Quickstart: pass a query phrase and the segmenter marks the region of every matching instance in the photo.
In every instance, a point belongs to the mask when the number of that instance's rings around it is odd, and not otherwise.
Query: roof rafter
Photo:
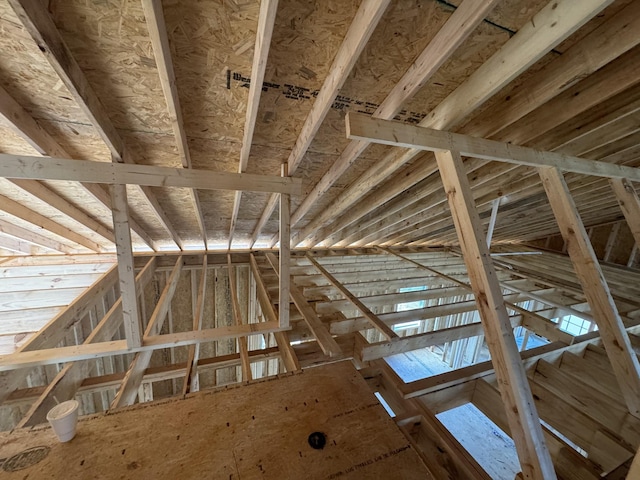
[[[293,175],[297,169],[311,143],[343,85],[389,4],[389,0],[384,0],[376,2],[362,2],[349,28],[332,64],[327,77],[324,82],[304,123],[294,146],[287,160],[288,175]],[[277,197],[273,194],[269,199],[261,217],[252,235],[251,246],[255,243],[262,230],[274,211],[277,203]]]
[[[251,80],[249,91],[243,137],[238,169],[238,173],[243,173],[247,168],[258,110],[271,41],[278,5],[278,0],[261,0],[251,74]],[[242,196],[242,192],[236,190],[231,216],[228,248],[231,248]]]
[[[474,0],[467,0],[459,6],[414,62],[396,85],[389,93],[379,108],[372,115],[377,118],[391,119],[402,109],[402,105],[413,97],[451,56],[498,2],[478,2]],[[357,198],[367,191],[366,183],[359,180],[337,200],[333,202],[332,208],[328,209],[313,219],[299,232],[295,233],[293,244],[297,244],[311,233],[329,222],[336,214],[333,206],[338,206],[338,214],[344,210],[339,203],[345,198],[353,196],[352,190],[358,189]],[[346,149],[341,156],[349,164],[355,162],[357,158],[350,150],[345,158]],[[375,169],[365,175],[370,176],[374,175]],[[385,172],[383,179],[388,176]]]
[[[113,159],[118,162],[134,163],[125,150],[125,145],[83,72],[71,53],[47,10],[38,3],[27,0],[8,0],[11,6],[29,34],[34,40],[64,84],[71,93],[75,101],[89,119],[111,152]],[[143,187],[142,194],[149,202],[158,219],[180,247],[182,241],[162,210],[154,194],[149,188]]]
[[[536,16],[534,22],[527,23],[488,60],[483,64],[464,82],[437,106],[419,125],[433,128],[446,129],[456,125],[470,113],[481,105],[535,62],[611,3],[611,0],[592,0],[580,4],[580,8],[576,8],[572,2],[566,0],[558,1],[554,0],[545,6]],[[363,193],[376,186],[417,155],[419,150],[403,150],[398,152],[394,151],[378,162],[377,166],[361,177],[325,211],[332,211],[334,215],[344,212],[352,204],[361,199]],[[305,209],[299,208],[292,220],[297,222],[351,164],[335,165],[323,185],[319,184],[305,200]],[[294,236],[294,245],[299,243],[331,219],[326,217],[322,223],[314,219],[298,234]],[[357,185],[365,186],[364,190],[358,189]]]
[[[0,87],[0,116],[11,129],[42,155],[59,156],[66,158],[71,156],[38,124],[35,119],[14,100],[4,88]],[[99,234],[111,242],[115,241],[113,233],[98,223],[75,206],[51,191],[45,186],[35,181],[12,181],[15,185],[54,207],[61,212]],[[102,187],[90,184],[83,186],[86,191],[95,198],[94,192]]]
[[[161,0],[141,0],[152,44],[161,84],[169,112],[169,116],[176,139],[176,144],[181,161],[184,168],[192,168],[186,132],[184,126],[171,53],[164,17]],[[209,248],[207,234],[197,190],[189,189],[190,194],[205,249]]]
[[[60,253],[71,254],[75,252],[75,249],[64,243],[57,241],[45,236],[22,227],[15,225],[10,222],[0,219],[0,232],[22,239],[28,242]]]
[[[36,226],[36,227],[45,229],[76,244],[80,245],[94,252],[106,251],[103,246],[54,221],[47,217],[7,197],[0,195],[0,208],[5,212]]]
[[[14,253],[30,255],[33,253],[32,249],[33,245],[29,242],[16,238],[0,234],[0,248],[14,252]]]

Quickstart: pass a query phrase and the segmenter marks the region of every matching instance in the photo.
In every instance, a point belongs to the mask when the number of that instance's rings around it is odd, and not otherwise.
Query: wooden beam
[[[581,2],[579,8],[570,0],[553,0],[544,7],[511,38],[500,50],[484,63],[461,85],[432,111],[425,119],[430,128],[439,129],[452,129],[479,105],[479,99],[486,99],[491,97],[501,89],[505,78],[513,79],[519,75],[577,30],[606,7],[611,4],[613,0],[592,0]],[[452,116],[457,120],[452,123]]]
[[[362,2],[337,52],[326,78],[302,127],[295,144],[288,158],[287,162],[289,169],[288,175],[293,175],[298,167],[339,92],[386,9],[390,0],[380,0],[375,2]],[[271,216],[277,203],[277,198],[272,195],[252,236],[251,246],[253,246],[266,222]]]
[[[64,41],[47,9],[43,9],[38,3],[31,0],[12,0],[10,4],[26,30],[37,44],[54,70],[68,89],[80,108],[85,114],[109,149],[115,162],[131,162],[129,156],[125,154],[125,146],[123,141],[110,119],[102,104],[90,85],[86,77]],[[148,200],[160,221],[179,246],[181,241],[172,225],[168,220],[162,209],[158,209],[159,204],[153,192],[148,189],[142,189],[143,195]]]
[[[280,239],[279,260],[279,323],[282,328],[289,328],[290,318],[290,306],[289,297],[291,281],[290,270],[290,239],[291,235],[290,228],[290,196],[286,194],[280,194],[280,204],[279,235]],[[282,167],[282,177],[288,176],[287,165],[285,162]]]
[[[185,247],[182,239],[172,224],[164,210],[160,204],[156,196],[149,186],[144,186],[136,185],[135,188],[137,188],[143,197],[145,197],[151,206],[151,210],[158,221],[169,234],[180,250],[184,250]]]
[[[54,70],[69,90],[80,108],[96,129],[114,156],[122,158],[124,145],[115,128],[106,114],[102,105],[56,27],[47,9],[43,8],[39,3],[29,0],[10,0],[10,4],[26,30],[36,43]]]
[[[103,246],[73,231],[67,227],[57,223],[45,216],[38,213],[7,197],[0,195],[0,210],[5,212],[38,227],[46,230],[94,252],[101,252],[105,250]]]
[[[331,274],[307,252],[306,257],[336,289],[360,311],[376,330],[389,340],[394,340],[399,338],[392,328],[385,323],[376,315]]]
[[[37,121],[12,98],[7,91],[0,87],[0,117],[4,118],[9,126],[14,131],[42,155],[68,158],[69,154],[39,125]],[[40,199],[48,203],[63,213],[96,232],[111,242],[115,241],[113,233],[101,225],[85,213],[38,182],[21,180],[14,180],[13,183]],[[108,196],[101,186],[92,184],[83,184],[82,187],[92,196],[101,203],[107,199],[107,206],[110,210],[110,204],[108,200]]]
[[[500,199],[493,200],[491,215],[489,223],[487,230],[486,240],[488,249],[490,249],[494,230],[496,225],[497,215],[500,203]]]
[[[139,347],[142,341],[141,324],[137,302],[137,294],[135,282],[134,265],[129,223],[129,217],[126,185],[112,185],[111,191],[113,210],[113,219],[116,241],[120,290],[122,301],[124,324],[126,340],[129,347]]]
[[[286,177],[249,174],[239,174],[213,171],[128,164],[20,156],[0,154],[0,177],[11,178],[23,178],[41,180],[66,180],[108,184],[127,184],[158,187],[194,188],[208,190],[246,190],[250,191],[300,194],[302,190],[302,180]]]
[[[259,106],[270,45],[278,7],[278,0],[265,0],[260,2],[260,10],[258,20],[250,82],[244,129],[238,169],[238,174],[246,171],[248,163]],[[242,192],[236,191],[232,210],[228,246],[230,250],[235,230],[242,196]]]
[[[464,156],[535,167],[555,167],[564,171],[607,178],[626,178],[640,181],[640,169],[636,168],[580,158],[548,151],[540,151],[530,148],[443,131],[391,121],[380,120],[361,114],[348,113],[346,119],[347,137],[354,139],[368,139],[374,142],[389,145],[415,148],[434,152],[452,150],[458,151]]]
[[[124,377],[124,372],[106,374],[84,378],[76,393],[81,394],[101,393],[108,389],[113,389],[118,387]],[[143,383],[183,378],[186,370],[186,363],[182,362],[159,367],[150,367],[144,372]],[[198,365],[200,371],[230,367],[240,366],[240,357],[238,353],[212,357],[199,360]],[[4,405],[11,406],[21,403],[35,401],[47,387],[41,386],[16,390],[9,397]],[[269,360],[278,358],[280,354],[276,346],[259,350],[252,350],[248,353],[253,361]]]
[[[183,168],[191,168],[191,161],[178,93],[168,37],[164,17],[161,0],[143,0],[142,4],[150,37],[161,85],[167,106],[169,117],[176,140],[176,144]],[[191,188],[190,193],[191,199],[205,249],[206,251],[208,245],[206,229],[197,191]]]
[[[553,0],[535,15],[534,21],[528,22],[497,52],[470,76],[423,120],[419,125],[439,129],[452,128],[496,93],[609,4],[612,0],[591,0],[580,5],[580,9],[575,9],[572,0],[557,1]],[[333,204],[339,204],[340,209],[331,207],[326,210],[331,212],[331,218],[345,210],[371,188],[390,177],[392,173],[412,159],[420,152],[416,148],[407,151],[393,152],[380,161],[378,166],[353,183],[365,185],[364,190],[347,192]],[[325,192],[349,165],[345,163],[341,168],[333,168],[323,185]],[[321,226],[314,220],[309,223],[313,228],[307,227],[297,241],[301,240]],[[306,196],[308,201],[307,210],[315,203],[323,192],[316,188],[318,194]],[[294,225],[305,213],[301,206],[294,215]],[[470,8],[477,9],[476,3]]]
[[[558,437],[545,426],[543,430],[545,437],[555,461],[555,467],[562,479],[573,480],[599,480],[601,471],[588,459],[584,457]],[[500,404],[501,398],[497,389],[491,384],[483,379],[477,381],[477,383],[473,398],[473,404],[492,421],[508,434],[511,435],[507,419]]]
[[[531,392],[515,341],[500,288],[487,246],[480,221],[459,152],[444,151],[435,153],[442,180],[448,199],[470,281],[475,296],[490,352],[499,382],[501,394],[512,435],[525,478],[538,479],[552,479],[556,477],[552,462],[548,452]]]
[[[256,285],[256,293],[262,312],[269,322],[278,322],[278,315],[275,310],[272,303],[256,260],[254,253],[250,253],[250,266]]]
[[[256,284],[256,294],[262,313],[270,323],[279,323],[278,315],[275,310],[262,276],[254,254],[250,252],[250,268]],[[274,334],[281,356],[282,362],[284,363],[286,371],[290,372],[300,370],[300,366],[296,355],[290,343],[286,332],[277,332]]]
[[[90,230],[94,231],[101,236],[110,242],[115,243],[115,237],[112,231],[101,224],[89,215],[85,213],[55,193],[46,186],[38,181],[16,179],[11,181],[20,188],[59,211]],[[93,185],[99,188],[103,188],[97,185]]]
[[[73,399],[84,379],[88,377],[91,367],[90,361],[85,360],[66,364],[49,384],[42,394],[35,400],[27,412],[18,424],[17,428],[46,423],[46,416],[49,410],[60,402]],[[111,340],[118,330],[122,322],[122,300],[120,297],[103,317],[83,343],[88,344],[102,342]],[[138,290],[144,289],[147,283],[151,280],[156,264],[156,260],[153,256],[135,278]]]
[[[333,356],[337,356],[341,354],[342,350],[330,334],[322,321],[317,315],[314,309],[308,303],[301,291],[294,284],[290,284],[290,296],[297,308],[299,310],[312,333],[315,337],[322,350],[326,355]],[[279,272],[278,260],[273,253],[268,252],[265,256],[278,276]]]
[[[132,405],[135,401],[144,373],[150,362],[153,350],[137,352],[126,373],[121,385],[116,394],[110,406],[111,409]],[[174,267],[149,321],[145,330],[145,338],[159,335],[168,312],[171,306],[171,302],[179,281],[182,268],[184,264],[182,255],[178,258]]]
[[[14,237],[19,238],[31,243],[48,249],[67,254],[71,254],[75,252],[75,248],[71,247],[66,244],[19,226],[13,224],[3,219],[0,219],[0,232]]]
[[[0,233],[0,248],[6,250],[19,254],[30,255],[34,253],[34,246],[30,243],[23,240],[6,236]]]
[[[354,353],[361,361],[365,362],[393,355],[436,345],[441,345],[447,342],[483,335],[484,331],[482,324],[478,322],[435,330],[420,334],[403,337],[394,342],[386,341],[366,344],[356,342]],[[510,324],[511,328],[515,328],[521,324],[523,320],[523,315],[510,316]]]
[[[634,238],[636,247],[640,246],[640,199],[632,183],[627,179],[610,179],[610,184],[612,188],[629,227]]]
[[[581,284],[597,325],[614,372],[619,383],[628,408],[632,415],[640,418],[640,364],[631,346],[629,338],[615,304],[582,221],[562,173],[557,168],[540,168],[539,172],[552,209],[565,242],[577,276]]]
[[[69,305],[54,317],[23,345],[16,352],[24,352],[53,348],[68,334],[74,324],[86,316],[97,300],[102,297],[113,288],[117,280],[117,269],[115,264]],[[0,375],[0,403],[24,381],[25,372],[20,370]]]
[[[231,254],[227,253],[227,264],[229,276],[229,280],[231,295],[231,302],[234,319],[236,326],[240,326],[244,323],[242,318],[238,296],[235,272],[235,268],[231,260]],[[244,381],[251,381],[253,378],[251,371],[251,367],[248,354],[248,343],[246,337],[241,337],[237,339],[241,359],[242,379]]]
[[[25,368],[88,359],[92,359],[121,354],[149,351],[166,348],[171,348],[232,338],[240,336],[261,335],[273,332],[281,331],[278,325],[268,322],[261,322],[256,324],[247,324],[240,326],[231,326],[206,329],[196,332],[190,331],[152,336],[144,339],[142,346],[131,348],[127,347],[126,340],[121,340],[97,343],[89,345],[81,345],[53,348],[47,348],[39,350],[18,352],[0,357],[0,373]]]
[[[514,123],[544,103],[552,99],[637,45],[640,41],[640,6],[632,2],[572,46],[543,68],[538,71],[517,90],[509,92],[508,102],[501,102],[478,118],[469,125],[465,125],[465,133],[480,137],[490,137]]]
[[[185,395],[190,392],[195,392],[199,390],[199,376],[197,368],[200,352],[200,344],[190,345],[187,357],[187,367],[184,378],[183,385],[182,394]],[[205,304],[205,298],[207,286],[207,271],[208,257],[205,253],[203,257],[202,269],[200,279],[198,293],[196,300],[196,307],[193,322],[193,330],[198,331],[202,329]],[[196,287],[192,283],[192,288]]]

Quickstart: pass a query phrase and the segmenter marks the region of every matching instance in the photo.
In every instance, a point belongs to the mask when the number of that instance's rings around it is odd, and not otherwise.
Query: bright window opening
[[[413,310],[423,308],[427,305],[425,300],[417,300],[415,301],[405,302],[397,305],[396,310],[398,312]],[[416,328],[420,327],[420,320],[400,323],[393,326],[393,331],[399,331]],[[421,291],[424,291],[428,288],[425,286],[418,286],[414,287],[399,288],[398,292],[401,293]]]
[[[559,329],[564,331],[572,335],[577,336],[590,332],[590,327],[593,330],[597,330],[597,326],[595,324],[592,328],[592,323],[589,321],[573,315],[569,315],[560,318],[559,323]]]

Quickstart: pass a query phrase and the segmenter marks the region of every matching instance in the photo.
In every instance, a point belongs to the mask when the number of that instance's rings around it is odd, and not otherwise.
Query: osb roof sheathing
[[[192,1],[164,0],[162,5],[193,168],[237,172],[242,143],[260,3],[254,0],[214,0]],[[140,0],[53,0],[46,2],[49,13],[124,142],[131,158],[138,164],[180,167],[181,163]],[[291,150],[360,4],[358,0],[280,0],[268,59],[247,172],[278,175]],[[459,5],[459,0],[392,0],[315,137],[295,175],[305,180],[305,194],[315,186],[349,143],[344,134],[344,115],[347,110],[372,113]],[[109,150],[5,0],[0,0],[0,83],[73,158],[111,162]],[[542,0],[503,0],[418,93],[404,105],[397,119],[417,123],[460,85],[548,3]],[[540,226],[539,232],[558,232],[540,185],[532,185],[533,169],[468,162],[481,217],[486,221],[497,192],[513,191],[515,184],[523,187],[511,196],[500,217],[495,238],[501,241],[523,240],[534,235],[527,224]],[[499,113],[501,106],[536,74],[632,1],[618,0],[555,48],[468,117],[451,129],[470,132]],[[429,197],[435,210],[419,215],[420,225],[409,219],[403,229],[388,230],[388,236],[362,233],[370,241],[404,237],[405,241],[457,242],[442,191]],[[192,198],[185,189],[150,189],[187,246],[199,248],[202,244]],[[227,248],[234,192],[199,191],[199,195],[211,248]],[[337,196],[390,152],[392,148],[372,144],[313,206],[295,228],[302,227],[330,206]],[[586,224],[620,217],[613,198],[604,194],[606,182],[581,179],[568,174]],[[164,249],[178,248],[137,187],[127,188],[132,218]],[[0,193],[17,200],[109,249],[114,247],[107,240],[4,181]],[[110,212],[77,184],[46,182],[47,187],[110,229]],[[246,247],[270,195],[244,192],[233,245]],[[505,141],[525,139],[527,144],[544,143],[544,136],[537,137],[525,118],[497,135]],[[0,150],[6,153],[35,155],[33,148],[7,128],[0,125]],[[628,137],[595,153],[593,159],[637,146],[637,137]],[[277,208],[262,232],[259,244],[266,242],[278,231]],[[405,176],[420,162],[433,162],[431,154],[415,158],[388,180]],[[387,203],[367,216],[374,221],[383,217]],[[297,209],[305,196],[292,197],[292,212]],[[134,233],[134,246],[138,251],[147,248]],[[597,192],[589,202],[589,188]],[[359,239],[356,230],[350,238]]]

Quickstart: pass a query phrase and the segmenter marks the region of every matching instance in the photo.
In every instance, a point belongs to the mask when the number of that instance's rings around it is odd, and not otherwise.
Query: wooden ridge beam
[[[299,290],[295,284],[290,284],[290,296],[299,311],[302,315],[307,325],[325,354],[331,357],[340,355],[342,351],[340,347],[333,338],[320,318],[319,318],[314,310],[308,303],[302,292]],[[269,252],[265,254],[268,261],[278,276],[279,272],[278,260],[273,253]]]
[[[327,76],[302,127],[295,144],[287,160],[289,170],[288,175],[293,175],[298,167],[339,92],[368,41],[389,4],[389,0],[382,0],[374,2],[362,2],[338,50],[330,68]],[[266,222],[271,217],[277,203],[273,194],[268,202],[259,222],[252,236],[251,246],[253,246]]]
[[[562,173],[556,168],[540,168],[539,172],[552,209],[565,242],[576,274],[581,284],[595,320],[615,374],[630,412],[633,416],[640,417],[640,364],[631,346],[630,341],[586,231]]]
[[[556,478],[552,461],[545,443],[538,415],[533,402],[533,398],[514,338],[506,308],[481,226],[459,152],[439,151],[436,156],[443,184],[447,195],[471,285],[476,299],[485,334],[500,387],[500,391],[514,442],[525,478],[540,479],[551,479]]]
[[[239,160],[238,173],[242,173],[246,171],[249,159],[254,132],[263,85],[267,62],[278,6],[278,0],[265,0],[260,2],[260,6],[251,73],[243,137]],[[228,248],[231,249],[234,234],[242,196],[242,191],[236,191],[231,216]]]
[[[167,106],[169,117],[176,140],[176,144],[183,168],[191,168],[191,161],[178,93],[168,37],[164,17],[161,0],[143,0],[142,4],[155,58],[161,85]],[[197,191],[190,188],[190,195],[205,250],[208,248],[208,243],[206,229]]]
[[[465,156],[534,167],[554,167],[564,171],[607,178],[624,178],[640,181],[640,169],[611,163],[585,159],[558,153],[538,150],[506,143],[472,137],[465,135],[431,129],[392,121],[378,120],[365,115],[348,113],[346,120],[348,138],[367,138],[374,142],[388,145],[408,147],[434,152],[454,150]]]
[[[0,154],[0,177],[11,178],[23,178],[41,180],[71,180],[112,185],[117,184],[125,184],[160,187],[194,188],[208,190],[246,190],[260,192],[269,192],[299,194],[302,189],[302,180],[286,177],[235,173],[130,164],[33,157]]]

